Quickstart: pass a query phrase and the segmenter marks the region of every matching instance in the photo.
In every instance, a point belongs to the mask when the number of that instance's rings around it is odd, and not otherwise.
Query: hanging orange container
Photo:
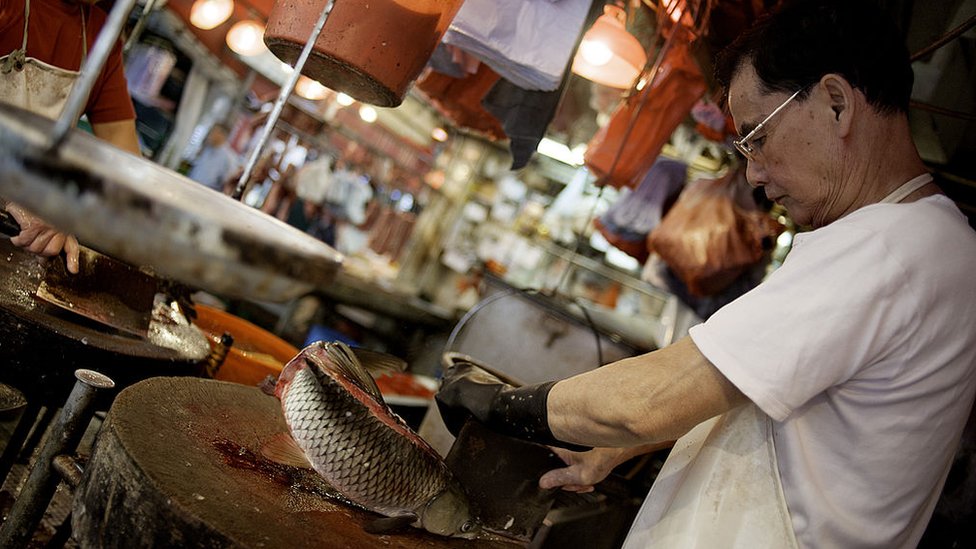
[[[214,379],[256,386],[269,375],[277,377],[285,364],[300,352],[297,348],[271,333],[241,318],[208,306],[197,304],[195,308],[197,315],[194,324],[209,336],[214,345],[218,341],[223,333],[230,333],[234,340],[230,350]]]
[[[338,92],[343,92],[360,101],[383,107],[394,107],[400,104],[409,86],[419,75],[462,4],[462,0],[335,0],[334,5],[303,69],[303,74]],[[278,0],[271,11],[264,34],[265,43],[278,58],[294,66],[328,0]]]

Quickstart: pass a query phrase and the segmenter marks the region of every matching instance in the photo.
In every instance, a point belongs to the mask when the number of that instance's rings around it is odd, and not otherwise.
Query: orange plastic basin
[[[196,325],[209,336],[212,346],[218,342],[223,333],[230,333],[234,339],[232,347],[215,378],[221,380],[253,386],[257,385],[268,375],[277,376],[285,364],[299,353],[299,349],[271,333],[245,320],[215,308],[199,304],[195,306],[197,314]]]

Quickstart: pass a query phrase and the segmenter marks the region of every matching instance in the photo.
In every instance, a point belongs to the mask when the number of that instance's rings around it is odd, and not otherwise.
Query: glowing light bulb
[[[253,20],[246,20],[237,23],[231,27],[226,36],[226,42],[230,49],[242,56],[251,56],[259,54],[266,49],[263,40],[264,26],[258,22]]]
[[[320,100],[325,98],[327,94],[327,88],[318,82],[303,75],[301,75],[296,83],[295,92],[300,96],[310,100]]]
[[[362,105],[359,110],[359,115],[362,120],[368,123],[372,123],[376,121],[378,116],[376,109],[368,105]]]
[[[435,140],[439,142],[443,142],[448,139],[448,135],[447,131],[439,127],[435,127],[431,132],[431,137]]]
[[[342,106],[349,106],[354,103],[354,99],[350,96],[344,93],[339,93],[336,98],[337,103]]]
[[[604,42],[595,40],[583,40],[580,45],[580,55],[589,63],[595,66],[600,66],[605,65],[613,58],[613,52]]]
[[[190,22],[195,26],[204,30],[209,30],[214,28],[225,22],[233,14],[234,4],[233,0],[196,0],[193,4],[190,11]]]

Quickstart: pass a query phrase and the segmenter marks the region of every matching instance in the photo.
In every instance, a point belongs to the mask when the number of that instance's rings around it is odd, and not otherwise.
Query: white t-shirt
[[[916,547],[940,493],[976,392],[976,234],[949,198],[934,195],[912,203],[870,205],[815,231],[797,235],[785,263],[763,283],[689,331],[698,348],[726,377],[773,419],[776,456],[786,502],[800,547]]]

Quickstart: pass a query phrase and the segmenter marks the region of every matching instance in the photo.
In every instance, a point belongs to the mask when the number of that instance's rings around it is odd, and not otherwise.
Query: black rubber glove
[[[458,362],[446,371],[440,389],[434,397],[445,424],[455,436],[468,418],[474,418],[490,429],[505,435],[537,443],[564,448],[575,451],[585,451],[591,448],[561,441],[554,437],[548,425],[547,403],[548,393],[556,381],[518,387],[506,383],[477,365],[466,362]]]

